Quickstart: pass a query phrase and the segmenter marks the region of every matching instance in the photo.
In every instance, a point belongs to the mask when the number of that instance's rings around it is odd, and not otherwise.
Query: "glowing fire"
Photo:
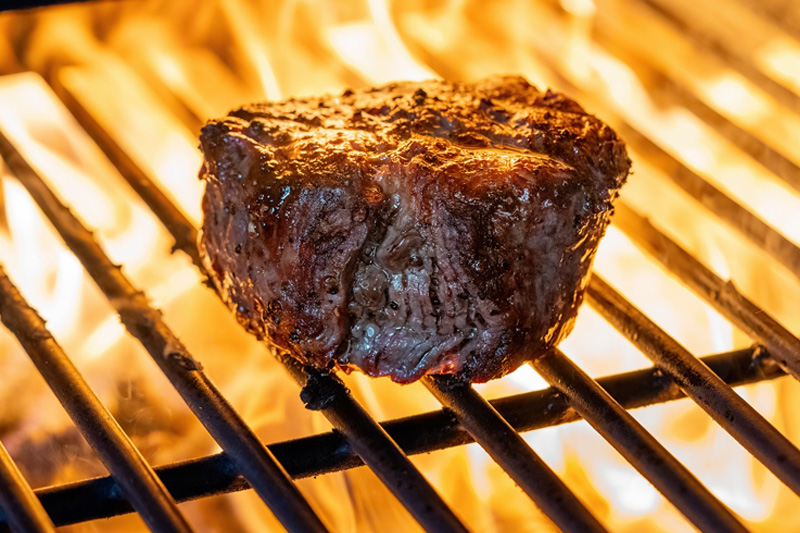
[[[597,114],[610,109],[799,243],[800,198],[696,116],[674,104],[653,100],[645,76],[589,37],[595,23],[617,28],[622,47],[642,38],[629,28],[647,26],[654,43],[649,61],[685,85],[706,104],[790,158],[800,137],[800,118],[715,58],[697,53],[661,21],[611,0],[564,0],[559,8],[554,2],[453,0],[445,3],[366,1],[320,5],[309,1],[223,0],[199,3],[150,1],[116,5],[61,7],[39,13],[1,17],[0,64],[4,73],[38,71],[0,78],[0,124],[59,193],[98,234],[109,253],[151,297],[229,399],[267,442],[329,430],[326,420],[302,407],[295,385],[202,286],[186,257],[169,254],[170,238],[46,85],[71,94],[114,138],[130,157],[160,184],[195,223],[200,220],[196,128],[205,119],[250,100],[335,91],[399,79],[474,78],[498,72],[521,72],[540,85],[569,81]],[[23,292],[48,320],[52,330],[152,463],[160,464],[215,451],[215,446],[138,346],[128,336],[73,256],[58,241],[25,192],[13,179],[3,179],[4,219],[0,221],[0,255]],[[792,495],[691,403],[682,402],[636,412],[637,418],[755,530],[770,531],[779,516],[781,527],[800,526]],[[800,285],[784,271],[765,277],[771,259],[739,239],[696,204],[635,153],[635,171],[624,197],[673,232],[677,240],[725,277],[729,277],[791,328],[800,329]],[[583,422],[526,434],[526,439],[608,526],[617,531],[676,531],[692,529],[674,508]],[[6,332],[0,332],[1,399],[18,408],[0,415],[0,435],[36,486],[77,479],[104,472]],[[742,334],[661,270],[613,227],[601,246],[595,267],[668,331],[698,354],[723,351],[747,343]],[[549,530],[552,526],[479,446],[473,445],[412,459],[475,531]],[[414,531],[419,527],[370,472],[361,469],[300,482],[301,488],[335,531]],[[592,375],[598,376],[646,366],[647,360],[588,307],[583,309],[574,334],[561,347]],[[280,530],[278,524],[253,493],[245,492],[182,505],[199,530]],[[364,405],[380,420],[440,407],[420,385],[403,387],[353,374],[345,379]],[[791,437],[800,437],[786,417],[800,393],[794,382],[783,381],[741,388],[740,393]],[[757,61],[769,76],[800,94],[797,72],[800,44],[783,34],[758,50]],[[505,379],[478,387],[487,398],[546,386],[527,366]],[[113,519],[102,528],[144,529],[137,517]],[[91,523],[70,530],[93,531]]]

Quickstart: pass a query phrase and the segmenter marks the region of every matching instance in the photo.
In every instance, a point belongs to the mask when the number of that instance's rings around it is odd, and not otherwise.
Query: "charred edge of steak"
[[[502,375],[551,348],[572,329],[596,248],[605,230],[619,187],[624,183],[630,164],[624,146],[611,129],[564,96],[550,91],[542,93],[519,77],[498,77],[471,84],[441,82],[401,83],[364,91],[346,91],[342,96],[296,99],[244,107],[204,127],[200,140],[206,161],[201,176],[206,182],[201,254],[218,289],[247,329],[319,369],[336,365],[405,383],[431,373],[454,375],[454,379],[482,382]]]

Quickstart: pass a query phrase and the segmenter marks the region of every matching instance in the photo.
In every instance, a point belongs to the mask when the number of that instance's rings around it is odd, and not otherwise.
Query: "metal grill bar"
[[[346,435],[365,462],[412,514],[430,531],[456,531],[465,529],[454,514],[397,445],[366,412],[335,377],[298,364],[293,358],[279,355],[278,359],[307,395],[316,390],[331,396],[323,401],[306,401],[306,405],[319,409],[337,430]],[[158,218],[175,240],[174,249],[186,253],[203,274],[208,276],[200,260],[197,247],[197,230],[180,210],[135,163],[69,91],[66,87],[56,86],[55,92],[109,159],[118,166],[120,173]]]
[[[451,410],[459,422],[469,433],[561,530],[578,532],[607,531],[600,523],[547,465],[528,445],[515,429],[483,398],[468,384],[459,384],[450,378],[442,376],[428,377],[422,379],[425,386],[446,408]]]
[[[118,515],[133,511],[112,478],[105,477],[35,491],[58,526]],[[335,431],[269,445],[270,449],[293,478],[305,478],[362,466],[362,461],[341,433]],[[156,468],[158,474],[178,502],[249,488],[232,460],[224,453]],[[383,422],[382,427],[409,455],[427,453],[472,442],[472,437],[446,409]],[[552,388],[500,398],[489,402],[519,433],[569,423],[580,419],[579,415],[570,405],[566,396]],[[597,383],[625,409],[634,409],[684,398],[684,394],[671,378],[653,367],[598,379]],[[753,348],[704,357],[702,361],[729,385],[738,386],[777,378],[785,375],[761,348]],[[0,532],[5,522],[0,512]]]
[[[35,365],[73,421],[90,444],[98,453],[104,465],[115,478],[131,503],[138,511],[147,525],[154,531],[167,532],[190,532],[191,528],[178,509],[175,502],[159,479],[107,409],[97,397],[60,346],[47,329],[43,320],[25,301],[0,266],[0,317],[3,323],[18,339]]]
[[[183,251],[198,268],[203,268],[196,243],[197,235],[194,227],[180,210],[131,158],[127,153],[79,102],[67,88],[59,84],[55,84],[51,87],[67,108],[128,183],[163,224],[175,240],[173,249]]]
[[[49,6],[64,4],[86,2],[90,0],[4,0],[0,5],[0,12],[5,11],[28,9]]]
[[[598,276],[593,275],[586,293],[587,300],[612,325],[622,333],[662,370],[673,378],[681,389],[789,488],[800,495],[800,451],[773,426],[728,386],[702,362],[659,327]]]
[[[731,282],[722,279],[688,252],[655,227],[651,222],[623,202],[617,202],[614,226],[619,228],[635,241],[637,245],[659,261],[697,294],[750,336],[754,340],[764,345],[772,357],[789,373],[800,381],[800,340],[784,327],[769,314],[740,293]]]
[[[16,466],[4,446],[0,442],[0,506],[7,517],[8,521],[15,531],[35,533],[54,533],[55,529],[53,523],[41,503]]]
[[[302,387],[301,397],[308,408],[320,410],[336,430],[345,435],[352,449],[423,526],[430,532],[467,532],[466,528],[414,465],[400,447],[354,398],[338,377],[302,365],[289,355],[278,353],[277,357],[295,381]]]
[[[200,363],[193,359],[184,346],[164,323],[160,312],[150,307],[145,295],[134,287],[122,273],[120,267],[112,263],[94,239],[92,234],[60,201],[4,135],[0,133],[0,155],[25,187],[119,314],[122,322],[131,334],[141,342],[193,412],[212,436],[232,457],[258,493],[284,525],[291,530],[326,531],[325,527],[280,465],[205,374]]]
[[[682,464],[672,455],[603,388],[559,350],[554,351],[534,360],[531,364],[548,383],[566,398],[572,408],[576,411],[693,523],[702,531],[747,531],[735,515],[723,504]]]

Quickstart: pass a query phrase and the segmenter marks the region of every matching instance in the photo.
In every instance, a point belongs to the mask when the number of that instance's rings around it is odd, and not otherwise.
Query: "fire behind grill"
[[[698,358],[661,329],[600,277],[594,276],[587,293],[587,302],[653,361],[653,368],[594,380],[557,350],[532,364],[549,383],[551,389],[486,401],[472,387],[449,383],[445,378],[427,378],[424,383],[445,409],[379,424],[367,414],[337,377],[302,367],[288,357],[278,357],[301,388],[303,402],[326,415],[335,431],[265,446],[224,398],[197,362],[163,322],[161,315],[110,260],[91,234],[45,183],[6,133],[0,133],[0,156],[25,187],[111,303],[129,332],[139,340],[222,449],[220,454],[151,470],[91,391],[38,317],[18,293],[9,278],[0,271],[0,317],[17,337],[64,406],[108,468],[112,476],[35,491],[36,497],[0,447],[0,526],[29,531],[50,531],[52,527],[137,511],[154,531],[188,531],[188,526],[174,503],[252,487],[290,531],[323,531],[325,527],[290,480],[367,465],[427,531],[459,531],[467,529],[407,457],[477,441],[546,514],[564,531],[600,531],[604,528],[522,439],[518,432],[585,419],[698,528],[709,531],[742,531],[741,522],[626,411],[688,396],[791,489],[800,496],[800,452],[730,387],[786,375],[800,377],[800,340],[663,233],[632,207],[621,203],[613,224],[745,333],[756,343],[751,349]],[[645,134],[573,84],[553,58],[548,58],[555,77],[591,108],[604,111],[628,142],[700,203],[800,277],[800,249],[751,212],[678,161]],[[200,270],[193,225],[66,87],[56,85],[57,94],[175,239],[175,248],[188,255]],[[782,165],[775,175],[796,187],[798,174]],[[742,131],[724,127],[717,116],[716,123],[745,146]],[[746,147],[759,146],[758,140],[748,137]],[[764,157],[766,163],[775,164],[775,157]]]

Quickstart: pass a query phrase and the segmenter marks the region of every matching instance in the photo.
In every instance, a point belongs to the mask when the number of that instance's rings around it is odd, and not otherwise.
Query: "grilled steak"
[[[206,161],[200,175],[206,182],[201,252],[211,277],[245,328],[308,364],[321,368],[356,368],[406,384],[426,374],[453,374],[466,380],[483,381],[503,375],[556,345],[572,328],[598,242],[605,230],[614,201],[631,165],[624,146],[611,129],[567,97],[550,91],[541,92],[521,77],[496,77],[472,84],[443,82],[401,83],[338,95],[248,105],[204,126],[200,139]]]

